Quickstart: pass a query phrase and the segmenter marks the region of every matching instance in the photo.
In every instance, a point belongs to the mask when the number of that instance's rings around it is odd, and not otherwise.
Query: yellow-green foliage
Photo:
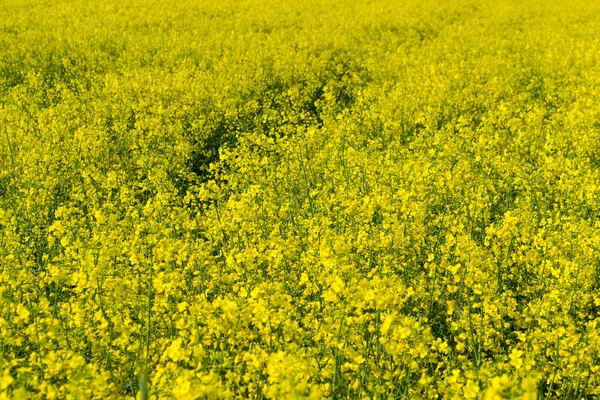
[[[600,6],[597,1],[422,0],[141,0],[63,1],[1,0],[0,9],[0,399],[219,398],[480,398],[597,398],[600,394]]]

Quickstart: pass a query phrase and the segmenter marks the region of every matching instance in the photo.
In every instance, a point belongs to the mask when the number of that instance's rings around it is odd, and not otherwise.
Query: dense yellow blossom
[[[0,4],[0,399],[232,399],[236,398],[273,399],[409,399],[590,399],[600,397],[600,5],[597,1],[522,0],[305,0],[120,0],[3,0]]]

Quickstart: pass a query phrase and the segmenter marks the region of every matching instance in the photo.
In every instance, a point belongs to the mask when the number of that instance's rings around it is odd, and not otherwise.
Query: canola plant
[[[600,394],[600,3],[596,1],[522,0],[235,0],[58,0],[54,1],[4,0],[0,4],[0,399],[319,399],[594,399]]]

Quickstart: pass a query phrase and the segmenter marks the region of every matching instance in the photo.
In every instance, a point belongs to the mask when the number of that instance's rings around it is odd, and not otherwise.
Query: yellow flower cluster
[[[393,399],[588,399],[600,397],[600,40],[600,3],[592,1],[526,0],[369,0],[162,0],[51,1],[3,0],[0,6],[0,399],[236,399]]]

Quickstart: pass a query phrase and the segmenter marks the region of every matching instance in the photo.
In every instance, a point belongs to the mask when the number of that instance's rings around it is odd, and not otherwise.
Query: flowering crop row
[[[66,1],[4,0],[0,6],[0,399],[160,398],[185,399],[415,398],[480,399],[588,399],[600,397],[600,8],[598,2],[545,0],[357,1],[346,0]]]

